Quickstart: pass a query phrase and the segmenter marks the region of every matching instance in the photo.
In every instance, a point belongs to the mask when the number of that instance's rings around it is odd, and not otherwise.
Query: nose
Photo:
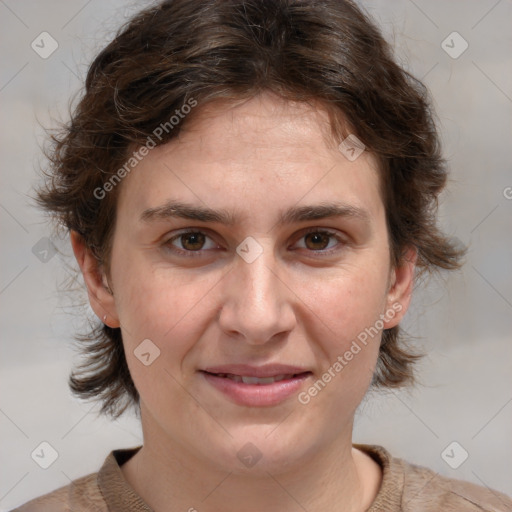
[[[292,330],[296,323],[293,305],[295,295],[290,286],[284,279],[284,273],[268,244],[256,259],[249,263],[241,257],[237,256],[234,264],[235,268],[227,274],[222,285],[222,305],[219,317],[219,323],[222,330],[231,337],[236,337],[252,345],[262,345],[284,335]]]

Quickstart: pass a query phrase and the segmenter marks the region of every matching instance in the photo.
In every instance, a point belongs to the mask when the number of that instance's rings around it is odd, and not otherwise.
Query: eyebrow
[[[230,226],[236,225],[237,220],[245,219],[247,215],[240,215],[233,211],[222,209],[216,210],[206,207],[187,204],[179,201],[169,200],[163,205],[144,210],[139,218],[143,221],[148,222],[178,218],[206,222],[214,222]],[[370,225],[371,216],[368,211],[357,206],[338,202],[325,202],[320,204],[295,207],[280,212],[277,224],[282,225],[329,218],[354,218]]]

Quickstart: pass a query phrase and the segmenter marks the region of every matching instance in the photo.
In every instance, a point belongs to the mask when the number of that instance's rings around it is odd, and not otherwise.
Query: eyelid
[[[195,251],[186,250],[176,247],[171,244],[174,240],[178,239],[182,236],[188,234],[194,234],[199,233],[203,234],[208,238],[214,241],[212,236],[209,234],[209,230],[201,227],[202,228],[184,228],[173,233],[173,235],[164,241],[163,245],[176,254],[185,256],[186,257],[195,257],[202,256],[205,250],[205,249],[202,249]],[[213,250],[211,249],[206,249],[207,250]]]
[[[298,237],[299,240],[303,238],[308,234],[313,233],[323,234],[328,235],[332,238],[336,239],[341,245],[346,245],[348,242],[345,237],[343,237],[335,230],[328,228],[315,227],[311,227],[301,231]],[[308,253],[313,254],[317,254],[321,256],[328,256],[334,253],[338,252],[343,249],[335,247],[334,248],[323,250],[308,250],[306,249]]]
[[[181,249],[171,245],[171,242],[186,234],[191,234],[200,233],[214,241],[214,238],[210,235],[210,231],[204,227],[192,228],[184,228],[173,233],[172,236],[166,239],[163,244],[164,246],[169,248],[170,251],[180,256],[189,257],[199,257],[203,255],[204,251],[210,251],[213,249],[202,249],[195,251]],[[335,230],[313,226],[299,231],[299,233],[294,235],[294,239],[300,240],[308,234],[313,233],[324,234],[336,239],[341,245],[345,245],[349,242]],[[333,253],[338,252],[343,249],[337,247],[326,250],[309,250],[306,248],[307,253],[323,256],[327,256]]]

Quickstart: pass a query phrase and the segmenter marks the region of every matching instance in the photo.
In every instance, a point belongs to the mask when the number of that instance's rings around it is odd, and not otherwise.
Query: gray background
[[[441,200],[440,220],[445,230],[471,246],[463,271],[431,280],[427,287],[418,285],[413,305],[404,324],[418,346],[429,352],[420,368],[421,385],[414,389],[369,395],[360,409],[355,428],[354,441],[385,445],[394,455],[431,468],[444,475],[470,481],[512,494],[512,388],[511,384],[512,248],[512,179],[511,166],[512,48],[511,39],[512,3],[508,0],[434,1],[384,0],[361,2],[376,17],[395,46],[399,61],[427,84],[435,100],[447,158],[452,167],[451,182]],[[67,240],[52,240],[66,255],[56,254],[46,262],[40,261],[41,238],[52,235],[42,215],[28,203],[28,195],[38,179],[36,170],[43,160],[39,148],[45,136],[41,126],[54,126],[53,119],[67,119],[69,98],[78,91],[91,58],[111,34],[128,16],[148,2],[36,0],[0,0],[1,70],[0,74],[2,182],[0,193],[1,252],[0,257],[1,350],[0,447],[0,511],[4,511],[98,469],[111,449],[135,446],[142,442],[138,422],[129,415],[113,423],[96,415],[98,407],[72,398],[66,384],[72,362],[78,360],[70,340],[79,323],[69,297],[58,293],[57,286],[65,275],[65,265],[71,262]],[[44,471],[29,456],[42,441],[50,442],[60,456]],[[60,47],[45,60],[31,49],[31,42],[43,31],[48,31]],[[455,30],[470,44],[467,50],[455,60],[445,52],[440,43]],[[455,470],[440,455],[454,440],[470,454],[467,460]],[[461,459],[461,447],[450,453],[452,463]],[[462,48],[456,38],[453,44],[455,50]]]

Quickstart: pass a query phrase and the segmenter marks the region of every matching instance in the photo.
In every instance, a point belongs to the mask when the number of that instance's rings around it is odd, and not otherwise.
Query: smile
[[[206,371],[200,371],[206,382],[230,401],[238,405],[254,407],[274,406],[295,395],[303,388],[305,380],[312,376],[312,372],[304,372],[296,374],[280,374],[272,376],[261,377],[241,375],[229,373],[213,373]]]
[[[287,374],[277,375],[273,377],[268,377],[262,378],[250,376],[242,376],[234,374],[224,373],[217,374],[212,374],[222,378],[226,378],[232,380],[236,382],[243,382],[244,384],[259,385],[265,385],[270,384],[284,380],[291,379],[297,375],[295,374]]]

